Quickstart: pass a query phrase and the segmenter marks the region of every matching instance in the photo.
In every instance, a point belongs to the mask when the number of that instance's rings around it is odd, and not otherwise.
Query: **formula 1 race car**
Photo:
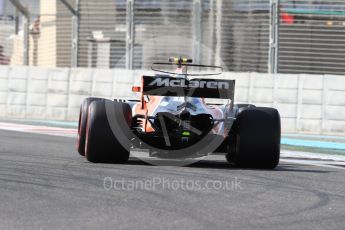
[[[192,64],[192,59],[181,58],[170,58],[168,63],[153,63],[152,68],[156,74],[152,76],[141,76],[141,86],[133,86],[132,91],[140,94],[140,100],[111,100],[99,98],[86,98],[83,102],[80,109],[77,150],[91,162],[101,162],[124,163],[129,159],[130,152],[140,149],[148,150],[149,157],[168,159],[194,159],[211,154],[224,154],[228,162],[240,167],[273,169],[278,165],[280,156],[280,139],[281,133],[279,112],[273,108],[259,107],[249,104],[234,104],[235,80],[205,78],[204,76],[221,75],[222,67]],[[161,66],[177,66],[176,71],[168,71],[155,68]],[[223,104],[207,103],[209,99],[214,100],[221,99]],[[200,71],[192,74],[188,72],[189,68],[196,68]],[[201,71],[203,68],[207,70],[211,68],[217,70],[214,72]]]

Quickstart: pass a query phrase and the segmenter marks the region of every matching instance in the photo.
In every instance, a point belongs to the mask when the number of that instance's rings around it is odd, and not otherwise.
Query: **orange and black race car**
[[[192,59],[181,58],[170,58],[168,63],[153,63],[152,68],[156,74],[152,76],[141,76],[141,86],[133,86],[132,91],[140,94],[139,100],[111,100],[99,98],[88,98],[83,101],[80,111],[77,148],[79,153],[84,156],[91,162],[104,162],[123,163],[128,160],[131,152],[140,149],[148,150],[149,157],[179,160],[199,158],[211,154],[224,154],[229,163],[242,167],[265,168],[275,168],[279,162],[280,154],[280,117],[278,111],[273,108],[259,107],[249,104],[234,104],[235,80],[214,79],[209,76],[221,75],[222,67],[192,64]],[[171,72],[161,68],[157,69],[157,65],[167,67],[176,65],[177,69]],[[191,68],[197,69],[196,73],[189,73]],[[214,100],[221,100],[222,103],[214,103]],[[212,103],[207,103],[211,98]],[[209,72],[210,68],[215,71]]]

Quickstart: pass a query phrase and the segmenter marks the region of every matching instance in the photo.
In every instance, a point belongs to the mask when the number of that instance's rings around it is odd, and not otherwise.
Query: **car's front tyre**
[[[94,101],[99,100],[103,100],[100,98],[89,97],[89,98],[84,99],[81,105],[80,110],[78,126],[78,131],[77,146],[77,150],[81,156],[85,156],[85,144],[86,128],[88,116],[88,111],[90,104]]]

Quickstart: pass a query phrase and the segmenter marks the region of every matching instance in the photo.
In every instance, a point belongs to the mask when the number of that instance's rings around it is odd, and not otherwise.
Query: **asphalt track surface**
[[[188,167],[152,166],[133,159],[124,165],[104,164],[90,164],[75,152],[75,138],[52,136],[0,130],[0,229],[209,229],[345,229],[345,170],[340,167],[323,167],[282,162],[274,171],[239,169],[230,167],[224,160],[202,161]],[[156,186],[128,187],[134,181],[141,181],[151,182],[157,178],[166,181]],[[220,188],[218,186],[203,188],[209,181],[230,182],[233,186]],[[201,187],[183,187],[188,184],[198,183]],[[118,181],[117,185],[110,188],[113,181]]]

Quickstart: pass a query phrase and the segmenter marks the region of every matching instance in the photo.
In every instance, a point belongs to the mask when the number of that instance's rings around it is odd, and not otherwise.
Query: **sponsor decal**
[[[229,89],[230,87],[229,83],[224,81],[217,81],[197,80],[191,80],[181,79],[161,78],[155,78],[153,81],[148,84],[149,86],[166,87],[175,87],[192,88],[196,88],[217,89]]]

